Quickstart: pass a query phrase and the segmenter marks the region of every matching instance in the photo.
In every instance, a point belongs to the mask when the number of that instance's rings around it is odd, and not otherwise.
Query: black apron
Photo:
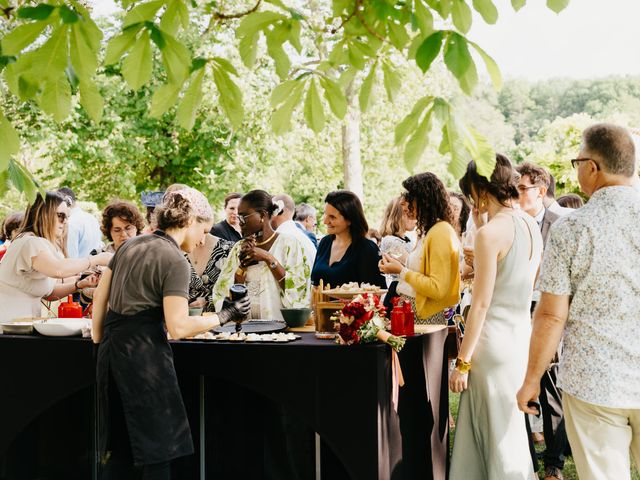
[[[164,328],[162,307],[157,307],[143,311],[131,316],[121,315],[109,310],[105,320],[103,338],[99,345],[97,363],[97,375],[99,418],[99,451],[103,459],[106,452],[112,449],[110,443],[110,429],[109,388],[115,386],[119,392],[135,465],[145,465],[163,462],[194,453],[192,437],[173,362],[173,355]]]

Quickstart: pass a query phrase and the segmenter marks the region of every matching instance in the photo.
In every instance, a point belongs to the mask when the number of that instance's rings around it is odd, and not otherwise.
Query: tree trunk
[[[344,174],[344,188],[353,192],[363,201],[364,200],[363,187],[362,166],[360,154],[360,113],[357,96],[352,81],[349,85],[346,92],[348,104],[348,108],[342,126],[342,151]]]

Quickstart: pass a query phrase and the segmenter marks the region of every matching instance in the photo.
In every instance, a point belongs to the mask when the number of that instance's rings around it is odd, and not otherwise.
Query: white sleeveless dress
[[[513,243],[507,255],[498,262],[495,286],[491,302],[481,334],[472,358],[472,369],[469,374],[467,390],[461,394],[458,418],[451,463],[450,480],[522,480],[535,479],[528,443],[524,415],[517,407],[516,394],[523,381],[526,371],[531,330],[530,305],[534,282],[542,251],[542,240],[538,226],[533,218],[525,214],[512,214],[515,232]]]

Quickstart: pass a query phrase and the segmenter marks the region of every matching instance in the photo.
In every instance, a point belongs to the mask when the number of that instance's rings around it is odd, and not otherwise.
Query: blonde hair
[[[402,197],[396,197],[390,201],[385,210],[382,222],[380,228],[380,233],[382,237],[391,236],[397,236],[402,237],[405,232],[403,221],[403,211],[401,203]]]

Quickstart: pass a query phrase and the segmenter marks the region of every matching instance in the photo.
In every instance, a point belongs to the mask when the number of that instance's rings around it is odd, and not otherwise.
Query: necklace
[[[275,237],[276,233],[275,230],[272,235],[266,240],[262,242],[257,243],[254,245],[259,246],[260,246],[264,245],[268,243]]]

